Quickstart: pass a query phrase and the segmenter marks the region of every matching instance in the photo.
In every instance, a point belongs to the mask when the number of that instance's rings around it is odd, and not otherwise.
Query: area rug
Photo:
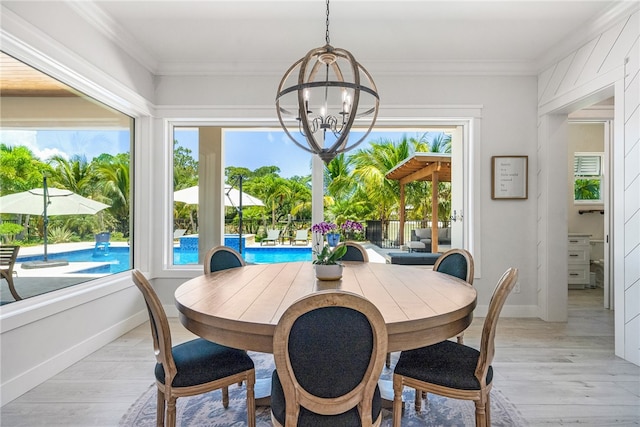
[[[177,425],[199,427],[233,427],[246,426],[246,387],[233,386],[229,388],[230,402],[227,410],[222,407],[220,390],[196,396],[177,399]],[[414,391],[406,388],[403,394],[405,405],[405,412],[402,418],[402,427],[427,426],[475,426],[475,407],[473,402],[446,398],[429,393],[427,401],[423,401],[421,412],[415,413],[413,402]],[[120,427],[156,427],[156,388],[154,384],[134,403],[120,421]],[[493,388],[491,394],[491,410],[492,426],[499,427],[527,426],[527,424],[516,408],[500,391]],[[249,352],[255,364],[257,378],[270,378],[274,366],[272,356],[268,354]],[[256,412],[256,427],[271,427],[270,407],[257,407]],[[392,425],[392,411],[384,409],[383,414],[382,426],[388,427]],[[381,379],[391,380],[392,370],[384,368]]]

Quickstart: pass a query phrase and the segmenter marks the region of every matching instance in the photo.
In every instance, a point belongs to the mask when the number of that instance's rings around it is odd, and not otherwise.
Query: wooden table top
[[[296,300],[318,290],[341,289],[362,295],[374,303],[384,317],[389,335],[388,351],[406,350],[435,343],[457,335],[470,325],[476,302],[476,290],[462,280],[418,266],[346,262],[342,279],[337,281],[318,281],[315,277],[313,266],[310,262],[287,263],[252,265],[220,271],[197,277],[186,282],[175,291],[175,300],[183,325],[197,335],[224,345],[247,350],[272,353],[272,340],[275,327],[284,311]]]

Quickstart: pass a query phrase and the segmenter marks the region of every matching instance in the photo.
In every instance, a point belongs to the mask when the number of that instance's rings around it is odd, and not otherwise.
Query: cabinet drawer
[[[589,245],[590,239],[588,236],[586,236],[570,237],[572,236],[568,237],[568,242],[569,246],[574,245]]]
[[[583,267],[579,267],[575,268],[569,267],[568,272],[568,284],[589,284],[590,277],[589,270],[587,266]]]
[[[589,263],[590,255],[589,251],[585,248],[586,249],[577,249],[569,248],[568,253],[568,264],[580,264]]]

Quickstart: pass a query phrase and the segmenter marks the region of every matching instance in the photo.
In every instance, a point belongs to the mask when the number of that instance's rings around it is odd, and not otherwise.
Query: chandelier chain
[[[329,26],[329,0],[327,0],[326,3],[326,34],[325,36],[326,44],[330,45]]]

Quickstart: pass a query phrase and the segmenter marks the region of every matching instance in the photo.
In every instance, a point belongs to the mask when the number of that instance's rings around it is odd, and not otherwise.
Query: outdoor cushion
[[[430,239],[431,237],[431,228],[417,228],[419,229],[415,229],[415,233],[419,240],[420,239]]]
[[[418,252],[391,252],[386,255],[387,263],[393,264],[408,265],[434,265],[436,261],[442,254],[440,253]]]

